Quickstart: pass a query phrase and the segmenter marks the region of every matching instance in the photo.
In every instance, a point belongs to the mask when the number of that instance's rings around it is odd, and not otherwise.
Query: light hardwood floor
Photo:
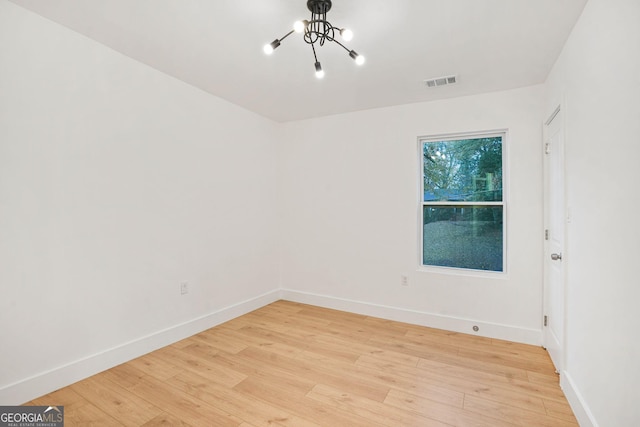
[[[542,348],[423,327],[279,300],[265,307],[27,403],[34,405],[64,405],[66,426],[157,425],[195,426],[473,426],[578,426],[560,387],[550,359]]]

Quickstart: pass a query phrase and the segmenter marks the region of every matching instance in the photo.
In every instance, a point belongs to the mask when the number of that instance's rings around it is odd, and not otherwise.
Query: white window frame
[[[507,223],[508,187],[509,180],[508,169],[508,129],[503,129],[483,131],[454,133],[424,136],[417,137],[419,173],[418,234],[418,271],[444,273],[469,276],[492,277],[499,276],[506,279],[508,272],[507,268],[508,262],[507,252],[508,230]],[[423,264],[424,254],[424,237],[423,214],[424,206],[461,206],[459,205],[478,206],[485,205],[502,207],[503,224],[502,271],[479,270],[461,267],[452,267],[429,265]],[[451,141],[480,138],[493,137],[502,136],[502,201],[496,202],[439,202],[424,202],[424,167],[423,144],[429,142]]]

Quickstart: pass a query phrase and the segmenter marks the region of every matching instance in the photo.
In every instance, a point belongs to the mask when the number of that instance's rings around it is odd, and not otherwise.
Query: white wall
[[[0,404],[16,404],[166,343],[276,297],[278,286],[276,156],[278,125],[160,73],[73,32],[2,0],[0,11]],[[190,293],[182,298],[179,292],[180,281],[189,281]]]
[[[365,111],[285,124],[285,136],[281,152],[281,173],[283,245],[283,294],[291,299],[472,333],[472,325],[480,325],[479,334],[541,344],[542,236],[542,174],[541,125],[543,86],[440,101]],[[417,137],[457,132],[478,131],[508,129],[506,165],[509,173],[507,276],[481,277],[419,271],[418,238],[419,175]],[[400,286],[400,274],[409,274],[409,287]]]
[[[547,112],[551,111],[561,101],[565,115],[566,167],[566,191],[571,220],[567,225],[567,245],[565,249],[567,276],[567,326],[566,370],[562,374],[562,382],[582,426],[640,426],[637,388],[640,381],[640,318],[637,307],[640,300],[640,289],[636,264],[640,258],[640,231],[637,218],[640,203],[638,159],[640,155],[640,4],[637,0],[589,0],[547,82]]]

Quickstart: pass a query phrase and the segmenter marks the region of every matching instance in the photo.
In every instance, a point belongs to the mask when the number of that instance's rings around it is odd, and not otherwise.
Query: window
[[[505,222],[506,208],[503,196],[503,157],[505,132],[485,134],[471,134],[440,138],[420,138],[422,181],[422,213],[421,230],[422,262],[424,266],[444,267],[499,272],[505,272]]]

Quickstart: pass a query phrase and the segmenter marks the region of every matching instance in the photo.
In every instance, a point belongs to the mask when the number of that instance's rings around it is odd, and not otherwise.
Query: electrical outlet
[[[188,282],[182,282],[180,285],[180,291],[181,295],[185,295],[188,294],[189,290],[189,286]]]
[[[400,282],[401,286],[408,286],[409,284],[409,280],[407,275],[403,274],[401,277]]]

